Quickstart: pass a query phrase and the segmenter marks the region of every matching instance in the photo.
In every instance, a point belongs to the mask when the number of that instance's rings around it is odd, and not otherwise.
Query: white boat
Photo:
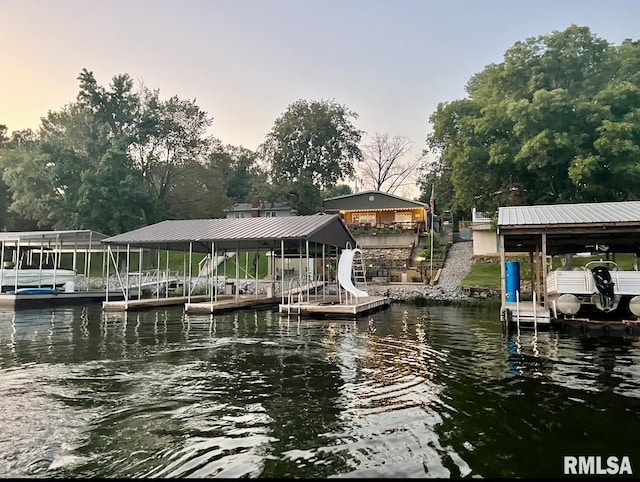
[[[77,275],[75,271],[67,269],[41,268],[4,268],[0,270],[2,292],[4,292],[21,288],[52,287],[60,288],[64,287],[66,291],[73,291]]]
[[[579,268],[571,269],[561,269],[550,271],[547,275],[547,295],[552,312],[556,318],[563,317],[584,316],[623,320],[640,317],[640,270],[621,270],[615,262],[606,260],[590,262]]]

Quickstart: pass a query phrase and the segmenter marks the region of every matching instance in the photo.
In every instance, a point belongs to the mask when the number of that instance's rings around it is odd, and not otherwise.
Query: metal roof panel
[[[585,203],[567,204],[499,207],[498,226],[553,225],[595,223],[640,222],[640,201],[627,201],[623,202]]]
[[[194,242],[200,243],[195,249],[199,251],[206,251],[213,242],[217,249],[237,249],[242,250],[255,249],[259,242],[268,241],[272,243],[282,240],[302,240],[343,247],[348,243],[355,247],[355,241],[338,214],[332,215],[315,215],[303,216],[205,219],[193,220],[168,220],[105,239],[103,243],[115,245],[153,248],[159,246],[166,249],[183,250],[185,243]]]

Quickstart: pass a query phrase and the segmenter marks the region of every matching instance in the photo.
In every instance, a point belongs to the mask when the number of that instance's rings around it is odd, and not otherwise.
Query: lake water
[[[628,457],[634,475],[640,471],[640,339],[622,333],[615,335],[556,331],[504,333],[497,307],[413,306],[399,303],[356,321],[288,318],[272,311],[244,311],[213,316],[184,314],[181,308],[125,314],[103,313],[99,305],[68,307],[0,313],[0,477],[282,477],[286,478],[337,477],[499,477],[548,478],[563,477],[564,456]]]

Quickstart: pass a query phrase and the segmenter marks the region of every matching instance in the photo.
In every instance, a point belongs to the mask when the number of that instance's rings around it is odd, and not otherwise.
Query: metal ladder
[[[357,286],[364,286],[366,290],[366,273],[362,250],[358,252],[359,256],[354,256],[352,269],[353,273],[354,283]]]

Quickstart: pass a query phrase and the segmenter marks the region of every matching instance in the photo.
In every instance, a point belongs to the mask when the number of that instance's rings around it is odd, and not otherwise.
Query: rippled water
[[[640,473],[640,339],[626,335],[604,336],[590,333],[538,332],[504,333],[496,307],[419,307],[397,304],[357,321],[289,319],[271,311],[245,311],[214,316],[183,314],[182,308],[125,314],[103,313],[98,305],[0,313],[0,476],[7,477],[427,477],[563,477],[563,455],[629,456],[634,473]]]

